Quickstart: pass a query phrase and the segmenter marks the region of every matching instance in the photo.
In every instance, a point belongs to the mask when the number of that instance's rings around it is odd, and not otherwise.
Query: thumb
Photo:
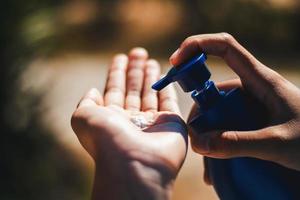
[[[277,163],[281,159],[284,146],[285,146],[288,134],[288,128],[285,127],[285,125],[277,125],[254,131],[219,131],[209,132],[201,134],[190,131],[191,143],[194,151],[208,157],[219,158],[247,157],[253,157],[266,160],[277,161]]]

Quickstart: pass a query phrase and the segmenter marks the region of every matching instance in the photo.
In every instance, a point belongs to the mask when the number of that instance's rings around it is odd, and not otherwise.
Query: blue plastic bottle
[[[206,55],[202,53],[189,61],[179,66],[174,67],[168,72],[166,76],[153,85],[152,88],[156,90],[160,90],[171,83],[177,81],[181,87],[186,92],[192,92],[191,95],[195,102],[199,107],[199,114],[190,121],[189,126],[196,132],[200,134],[206,131],[222,129],[223,130],[236,130],[243,131],[259,129],[267,125],[268,121],[268,115],[266,109],[262,105],[239,88],[234,89],[226,93],[218,90],[213,81],[209,80],[211,75],[205,63],[206,59]],[[258,159],[242,157],[243,158],[223,159],[206,158],[210,177],[214,187],[221,200],[296,200],[300,199],[300,172],[286,168],[275,163]]]

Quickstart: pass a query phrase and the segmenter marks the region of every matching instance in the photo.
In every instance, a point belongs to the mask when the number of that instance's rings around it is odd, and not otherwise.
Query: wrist
[[[157,165],[150,165],[139,161],[133,160],[133,161],[124,162],[118,164],[113,166],[104,166],[99,163],[96,167],[95,177],[93,189],[93,200],[103,199],[120,200],[134,199],[157,200],[164,200],[171,199],[173,184],[175,177],[171,174],[169,170],[164,167]]]

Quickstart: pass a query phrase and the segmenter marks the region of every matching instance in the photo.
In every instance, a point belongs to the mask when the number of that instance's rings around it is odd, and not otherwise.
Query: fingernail
[[[174,58],[175,60],[178,55],[180,50],[179,48],[170,56],[170,60],[171,64],[174,64]]]

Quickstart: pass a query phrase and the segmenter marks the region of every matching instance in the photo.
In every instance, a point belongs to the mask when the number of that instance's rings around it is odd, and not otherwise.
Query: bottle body
[[[206,158],[209,175],[215,189],[221,199],[230,200],[250,199],[261,200],[270,199],[274,200],[289,199],[300,199],[300,191],[297,186],[300,178],[300,172],[286,168],[272,162],[251,158],[216,159],[212,158]],[[221,96],[223,97],[213,106],[206,110],[202,110],[189,124],[195,132],[199,133],[211,130],[235,130],[240,131],[255,130],[261,128],[267,124],[267,115],[263,106],[253,99],[240,89],[235,89]]]

